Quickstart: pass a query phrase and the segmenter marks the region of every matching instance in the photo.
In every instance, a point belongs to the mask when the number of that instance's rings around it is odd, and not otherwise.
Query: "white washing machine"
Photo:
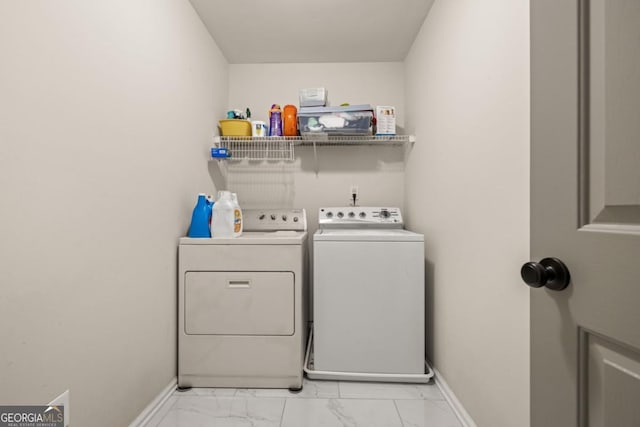
[[[319,212],[319,228],[313,238],[313,336],[304,370],[310,378],[322,379],[405,382],[427,382],[434,375],[425,362],[425,322],[424,239],[423,235],[404,230],[400,208],[350,207],[334,208],[321,208]]]
[[[238,238],[181,238],[179,244],[178,315],[178,386],[182,388],[193,387],[235,387],[301,389],[302,383],[304,354],[307,331],[306,304],[307,225],[305,211],[301,209],[285,210],[243,210],[243,224],[246,231]]]

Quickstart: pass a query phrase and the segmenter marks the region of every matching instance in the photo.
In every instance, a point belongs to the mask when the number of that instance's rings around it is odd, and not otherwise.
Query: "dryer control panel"
[[[307,226],[306,211],[303,209],[249,209],[243,210],[243,231],[307,231]]]
[[[328,207],[319,209],[319,228],[403,228],[403,219],[399,208],[395,207],[374,207],[349,206],[345,207]]]

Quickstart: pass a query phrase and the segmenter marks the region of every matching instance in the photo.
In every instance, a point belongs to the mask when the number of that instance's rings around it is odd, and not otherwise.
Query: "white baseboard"
[[[149,422],[159,409],[173,393],[177,386],[177,377],[174,377],[171,381],[148,405],[128,427],[144,427]]]
[[[453,410],[463,427],[477,427],[477,426],[462,404],[455,395],[448,385],[439,371],[435,368],[433,368],[435,375],[435,382],[438,387]]]

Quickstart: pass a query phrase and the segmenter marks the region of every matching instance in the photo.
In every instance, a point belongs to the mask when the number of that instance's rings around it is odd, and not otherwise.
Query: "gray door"
[[[640,0],[531,0],[532,169],[531,210],[531,256],[534,262],[546,257],[555,257],[565,262],[572,279],[567,289],[556,291],[543,287],[531,290],[531,422],[532,427],[576,426],[639,427],[640,420]]]

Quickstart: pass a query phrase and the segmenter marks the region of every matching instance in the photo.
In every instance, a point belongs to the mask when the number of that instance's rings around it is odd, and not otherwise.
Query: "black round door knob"
[[[521,277],[526,284],[534,288],[545,287],[549,289],[559,291],[564,289],[570,284],[570,274],[568,269],[564,263],[558,259],[549,257],[542,259],[539,263],[533,262],[528,262],[523,265],[521,269]]]

